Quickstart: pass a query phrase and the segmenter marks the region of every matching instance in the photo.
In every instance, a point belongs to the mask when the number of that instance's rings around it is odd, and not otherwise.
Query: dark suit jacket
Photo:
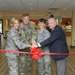
[[[66,41],[65,35],[63,30],[57,25],[56,26],[52,32],[51,30],[51,36],[47,39],[44,41],[40,43],[41,47],[45,47],[45,46],[49,45],[49,48],[50,52],[59,53],[69,53]],[[61,56],[51,55],[54,60],[59,60],[64,58],[68,56],[66,55]]]
[[[51,30],[47,25],[46,29],[50,32],[51,32]]]

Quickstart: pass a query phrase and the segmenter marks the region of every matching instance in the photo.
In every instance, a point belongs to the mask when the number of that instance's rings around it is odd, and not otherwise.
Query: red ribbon
[[[31,57],[35,60],[36,60],[42,56],[42,52],[41,52],[40,48],[32,48],[30,54],[31,52]]]
[[[29,52],[25,52],[14,50],[0,50],[0,52],[7,52],[20,54],[31,54]]]
[[[33,59],[36,60],[42,56],[43,55],[47,55],[45,54],[50,55],[59,55],[63,56],[64,55],[75,56],[75,53],[56,53],[44,52],[40,52],[42,51],[38,48],[33,48],[32,47],[31,52],[25,52],[13,50],[0,50],[0,52],[8,52],[12,53],[25,54],[30,54]]]

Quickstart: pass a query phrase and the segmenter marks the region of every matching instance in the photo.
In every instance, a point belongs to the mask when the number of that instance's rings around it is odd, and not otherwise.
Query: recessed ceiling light
[[[28,5],[32,5],[32,3],[28,3]]]
[[[75,5],[75,3],[72,4]]]
[[[49,8],[49,10],[57,10],[59,8]]]
[[[48,12],[46,13],[51,14],[53,12]]]
[[[29,9],[32,10],[33,10],[33,8]]]
[[[58,14],[59,14],[59,12],[55,12]]]
[[[67,8],[63,8],[63,10],[67,10]]]

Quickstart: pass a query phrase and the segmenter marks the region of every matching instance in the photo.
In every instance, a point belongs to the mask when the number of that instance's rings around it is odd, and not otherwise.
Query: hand
[[[33,38],[31,42],[33,44],[31,45],[36,45],[37,44],[35,40]]]
[[[32,44],[31,48],[38,47],[38,46],[35,40],[32,39]]]
[[[31,48],[31,45],[28,45],[29,48]]]
[[[31,48],[34,48],[39,46],[36,44],[32,45],[31,44]]]

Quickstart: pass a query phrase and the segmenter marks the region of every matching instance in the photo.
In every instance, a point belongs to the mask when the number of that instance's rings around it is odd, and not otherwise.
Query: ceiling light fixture
[[[32,5],[32,3],[28,3],[28,5]]]
[[[49,8],[49,10],[57,10],[59,8]]]
[[[29,9],[32,10],[33,10],[33,8]]]
[[[63,8],[63,10],[67,10],[67,8]]]
[[[72,4],[75,5],[75,3]]]

